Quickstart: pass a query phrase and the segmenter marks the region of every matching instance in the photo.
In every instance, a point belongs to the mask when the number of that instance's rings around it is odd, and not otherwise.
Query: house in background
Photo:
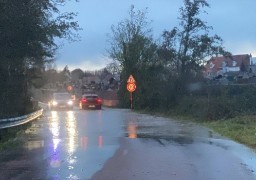
[[[251,60],[251,65],[256,65],[256,57],[252,57]]]
[[[251,60],[251,62],[249,66],[248,67],[248,72],[250,75],[251,76],[256,76],[256,57],[252,57]]]
[[[83,84],[89,85],[90,84],[99,84],[100,82],[100,78],[99,77],[95,75],[95,76],[82,77],[84,78],[82,80]]]
[[[247,54],[242,54],[244,55],[235,55],[224,57],[225,56],[219,57],[213,57],[209,60],[205,66],[205,70],[204,73],[205,77],[209,79],[213,79],[217,77],[222,77],[227,74],[236,74],[236,75],[240,73],[247,72],[250,68],[251,65],[251,71],[254,71],[254,69],[256,74],[256,68],[253,67],[256,65],[253,65],[253,59],[251,55]]]

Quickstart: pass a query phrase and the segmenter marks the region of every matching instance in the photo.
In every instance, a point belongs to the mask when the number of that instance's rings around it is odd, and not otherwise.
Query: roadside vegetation
[[[40,78],[40,73],[44,71],[45,65],[47,63],[53,61],[55,52],[58,46],[55,42],[56,39],[61,38],[72,40],[76,39],[76,32],[79,28],[77,23],[73,18],[77,15],[73,13],[61,13],[58,8],[61,6],[65,5],[65,0],[18,0],[2,0],[0,3],[0,22],[1,26],[0,41],[0,80],[1,84],[0,93],[0,118],[16,117],[34,111],[31,107],[31,100],[28,91],[32,79]]]
[[[256,149],[256,107],[255,103],[256,97],[256,87],[253,85],[245,85],[237,86],[239,85],[219,86],[221,85],[215,86],[207,85],[192,92],[188,95],[183,97],[179,103],[172,109],[167,112],[162,113],[172,117],[177,117],[177,119],[182,119],[191,120],[197,123],[199,123],[212,129],[218,133],[255,149]]]
[[[30,123],[27,124],[22,126],[21,126],[13,128],[5,129],[1,129],[0,132],[0,152],[6,149],[13,148],[17,147],[23,144],[24,142],[24,140],[22,139],[24,132],[24,130],[30,126]]]
[[[220,85],[203,77],[204,63],[210,57],[231,55],[222,45],[222,38],[212,32],[213,28],[206,23],[201,17],[206,13],[206,9],[210,7],[207,1],[202,1],[184,0],[184,4],[180,9],[179,22],[179,26],[171,28],[169,31],[164,31],[160,37],[160,41],[156,42],[153,38],[150,22],[147,18],[147,10],[140,10],[136,11],[134,6],[131,7],[128,17],[116,25],[112,26],[109,38],[110,45],[109,52],[110,57],[121,66],[121,84],[119,92],[120,107],[129,108],[130,100],[130,95],[126,89],[126,81],[131,73],[136,79],[137,88],[134,94],[134,109],[140,111],[144,111],[152,113],[160,113],[174,117],[188,117],[213,129],[223,135],[255,148],[255,120],[254,115],[256,111],[256,89],[254,85]]]
[[[218,36],[210,32],[212,27],[198,17],[204,12],[203,8],[210,6],[206,1],[198,1],[184,0],[184,6],[180,8],[180,15],[178,18],[181,26],[172,28],[170,31],[163,31],[160,44],[153,39],[152,30],[150,27],[150,22],[147,18],[147,10],[140,10],[136,11],[133,5],[129,12],[129,17],[111,28],[112,33],[109,36],[110,47],[109,52],[110,57],[121,65],[121,85],[119,93],[120,106],[125,107],[129,107],[129,95],[126,89],[126,82],[130,74],[134,76],[137,82],[137,87],[134,99],[136,102],[133,108],[140,109],[148,109],[153,110],[160,109],[167,110],[175,108],[182,98],[190,93],[189,85],[195,83],[204,81],[202,74],[204,59],[211,56],[224,55],[230,55],[222,46],[222,39]]]
[[[222,120],[207,122],[205,122],[202,124],[212,129],[222,135],[230,138],[234,140],[243,144],[245,144],[250,147],[256,149],[256,119],[255,115],[249,115],[245,116],[238,116],[233,118]]]
[[[230,54],[223,46],[222,38],[213,33],[213,28],[202,19],[210,6],[207,1],[183,0],[184,4],[180,9],[179,26],[163,31],[157,42],[153,37],[153,30],[150,26],[152,22],[147,18],[148,10],[138,10],[132,5],[127,18],[112,26],[109,36],[109,47],[108,52],[110,57],[114,62],[107,69],[120,74],[120,83],[118,95],[120,102],[120,107],[126,108],[130,107],[130,95],[126,89],[126,81],[131,74],[135,77],[137,88],[134,94],[134,109],[154,113],[162,113],[170,116],[189,117],[212,128],[221,134],[253,147],[255,147],[255,135],[256,89],[254,85],[218,85],[212,81],[207,80],[203,77],[204,63],[209,57],[220,56],[229,56]],[[32,111],[34,106],[31,101],[29,92],[30,86],[41,88],[45,84],[52,84],[59,82],[63,85],[68,74],[72,75],[66,66],[61,72],[46,67],[53,62],[55,53],[58,47],[54,40],[58,38],[76,39],[79,27],[75,19],[76,13],[61,13],[57,8],[65,4],[65,0],[18,0],[2,0],[0,4],[0,21],[1,27],[0,42],[0,80],[1,84],[0,93],[0,119],[22,115]],[[78,69],[74,74],[79,78],[87,74]]]
[[[164,112],[162,113],[154,112],[158,115],[181,121],[188,121],[196,123],[209,128],[213,130],[217,133],[221,135],[229,138],[242,144],[244,144],[256,150],[256,139],[255,141],[256,133],[256,119],[255,115],[241,115],[231,118],[222,119],[216,120],[199,119],[191,116],[187,116],[180,114],[172,114]],[[143,111],[144,113],[148,113],[152,114],[152,112],[147,111]]]

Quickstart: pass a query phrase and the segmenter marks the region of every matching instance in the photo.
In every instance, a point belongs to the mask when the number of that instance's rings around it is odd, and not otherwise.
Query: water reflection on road
[[[137,123],[134,121],[132,121],[128,123],[128,128],[127,129],[128,133],[128,137],[131,139],[133,139],[137,138]]]
[[[52,168],[56,168],[60,167],[60,158],[58,146],[59,146],[61,140],[59,138],[60,131],[59,118],[58,113],[56,111],[52,111],[51,114],[52,115],[48,118],[49,120],[49,129],[51,133],[52,138],[52,142],[49,147],[49,150],[51,153],[52,154],[50,158],[50,165]]]
[[[49,179],[87,179],[89,178],[104,165],[105,161],[112,156],[119,146],[119,139],[122,135],[122,128],[121,113],[115,112],[115,116],[112,116],[112,111],[80,111],[77,110],[73,111],[51,111],[48,115],[48,127],[50,134],[49,145],[44,148],[47,148],[45,156],[48,160],[48,170],[47,174]]]
[[[118,177],[124,177],[127,179],[168,179],[175,176],[175,179],[252,179],[251,172],[256,172],[255,153],[248,148],[225,138],[223,138],[206,128],[203,128],[192,123],[179,122],[164,118],[135,113],[128,110],[114,109],[107,109],[100,111],[80,111],[76,109],[73,111],[48,111],[43,118],[33,123],[31,128],[27,129],[26,132],[28,141],[24,146],[28,151],[26,156],[34,160],[35,168],[39,171],[38,179],[90,179],[121,179]],[[24,164],[20,170],[20,174],[24,174]],[[32,173],[31,178],[25,179],[32,179],[36,177]],[[5,168],[8,163],[3,163]],[[15,158],[15,166],[18,161]],[[187,163],[192,166],[186,166]],[[21,162],[24,163],[23,158]]]
[[[66,123],[66,127],[68,134],[68,142],[67,151],[69,156],[72,156],[76,149],[78,145],[77,137],[77,133],[76,120],[74,114],[74,112],[70,111],[68,112],[67,113]]]

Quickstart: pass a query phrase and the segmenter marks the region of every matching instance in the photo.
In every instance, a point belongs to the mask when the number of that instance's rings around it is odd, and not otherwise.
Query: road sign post
[[[135,85],[136,82],[133,76],[131,75],[130,75],[127,81],[127,89],[130,93],[130,108],[133,109],[133,94],[132,94],[136,89],[136,83]]]
[[[130,108],[133,109],[133,96],[131,91],[130,94]]]

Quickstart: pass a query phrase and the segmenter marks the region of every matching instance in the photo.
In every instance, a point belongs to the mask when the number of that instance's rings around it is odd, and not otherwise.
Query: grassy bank
[[[201,119],[197,119],[192,117],[186,116],[167,116],[173,119],[185,121],[190,121],[204,126],[209,128],[213,130],[217,133],[221,135],[229,138],[242,144],[244,144],[248,146],[249,147],[256,149],[256,116],[254,115],[249,115],[245,116],[238,116],[233,118],[217,120],[213,121],[205,121]]]
[[[32,125],[29,123],[26,124],[21,126],[5,129],[0,129],[0,152],[6,149],[10,148],[14,148],[24,143],[22,138],[25,130],[27,128]]]
[[[249,116],[242,116],[224,120],[221,120],[209,122],[203,122],[202,124],[212,129],[216,132],[222,135],[253,148],[256,149],[256,116],[251,115]]]
[[[174,115],[162,112],[161,113],[144,110],[142,111],[138,111],[136,112],[143,113],[165,117],[177,120],[184,121],[188,122],[188,121],[196,123],[202,125],[211,129],[223,136],[227,137],[242,144],[244,144],[248,146],[249,147],[256,149],[256,116],[254,115],[238,116],[233,118],[218,120],[211,121],[207,121],[190,116],[186,115]]]

